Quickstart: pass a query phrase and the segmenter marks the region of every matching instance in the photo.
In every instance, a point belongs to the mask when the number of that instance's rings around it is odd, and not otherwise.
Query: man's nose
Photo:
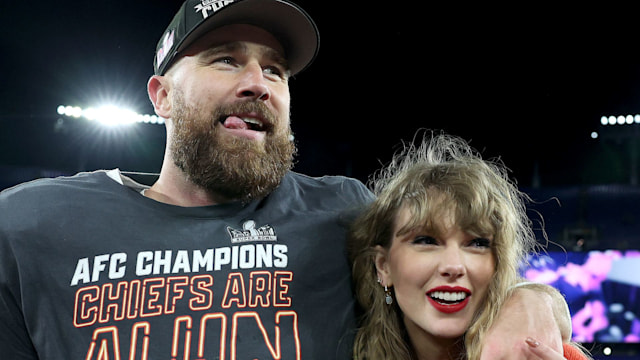
[[[241,73],[241,77],[236,96],[243,98],[250,98],[253,100],[260,100],[265,101],[270,98],[270,90],[265,80],[262,68],[257,62],[252,62],[247,64]]]

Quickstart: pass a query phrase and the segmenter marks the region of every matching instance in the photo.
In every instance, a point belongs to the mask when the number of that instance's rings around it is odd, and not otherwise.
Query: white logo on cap
[[[174,43],[174,35],[175,31],[171,30],[166,33],[162,42],[162,45],[158,51],[156,56],[157,58],[157,66],[159,67],[162,62],[168,54],[170,50]]]
[[[203,17],[204,18],[208,18],[210,10],[214,13],[229,4],[234,2],[234,0],[201,0],[201,4],[199,4],[194,7],[196,12],[201,12]]]

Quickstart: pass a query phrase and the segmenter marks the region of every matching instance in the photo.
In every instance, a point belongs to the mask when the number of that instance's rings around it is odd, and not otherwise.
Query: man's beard
[[[292,168],[294,155],[298,152],[295,143],[290,139],[291,133],[290,126],[283,132],[273,125],[278,121],[284,121],[275,117],[262,102],[245,102],[220,106],[210,114],[203,114],[194,107],[186,105],[182,93],[177,91],[174,98],[172,118],[174,130],[169,142],[169,149],[175,165],[185,173],[190,181],[206,190],[212,195],[222,200],[240,200],[244,202],[263,197],[273,191],[280,183],[286,172]],[[264,143],[236,136],[223,136],[216,127],[216,123],[230,114],[246,114],[254,113],[266,120]]]

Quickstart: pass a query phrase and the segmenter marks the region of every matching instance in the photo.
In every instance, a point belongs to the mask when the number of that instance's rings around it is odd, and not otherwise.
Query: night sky
[[[410,141],[419,128],[441,130],[464,137],[487,157],[499,157],[513,170],[512,175],[522,185],[559,186],[629,182],[630,160],[628,142],[619,136],[606,136],[600,124],[600,116],[640,114],[640,65],[619,62],[601,54],[574,54],[572,44],[585,41],[576,27],[563,33],[554,19],[499,15],[490,9],[465,9],[419,8],[409,2],[352,3],[305,0],[297,2],[315,19],[321,31],[321,49],[315,63],[291,81],[293,129],[300,148],[296,170],[310,175],[337,174],[353,176],[364,180],[396,151],[401,140]],[[66,1],[4,1],[0,6],[1,51],[0,64],[0,166],[4,171],[34,168],[63,173],[117,167],[125,171],[159,172],[164,146],[164,128],[159,125],[137,125],[127,130],[103,130],[81,120],[61,118],[55,112],[59,104],[87,107],[106,102],[121,104],[141,113],[153,113],[146,92],[146,82],[151,74],[155,45],[181,2],[144,0]],[[590,139],[591,131],[602,131],[600,139]],[[624,135],[636,130],[639,125],[624,128]]]

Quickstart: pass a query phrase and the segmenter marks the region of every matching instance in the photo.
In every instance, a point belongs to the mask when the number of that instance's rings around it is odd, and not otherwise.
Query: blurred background
[[[599,45],[625,42],[618,36],[605,37],[603,28],[621,29],[621,23],[607,26],[557,9],[504,9],[433,6],[417,8],[406,2],[350,3],[303,0],[298,2],[316,21],[321,31],[321,49],[315,64],[291,80],[292,125],[299,148],[296,170],[309,175],[348,175],[366,182],[374,171],[389,160],[402,141],[411,141],[418,129],[442,130],[465,138],[487,158],[500,158],[512,171],[511,176],[535,201],[531,209],[542,213],[551,253],[550,257],[532,260],[529,276],[562,287],[570,296],[575,328],[588,329],[577,338],[600,359],[637,359],[640,342],[638,275],[640,271],[640,188],[638,184],[640,117],[640,66],[626,49]],[[161,165],[165,139],[164,126],[154,117],[131,117],[131,123],[113,123],[135,114],[154,115],[146,90],[156,43],[181,2],[176,0],[48,1],[2,1],[0,8],[0,190],[31,179],[113,168],[135,173],[138,181],[151,184]],[[101,109],[103,115],[79,116],[81,109]]]

